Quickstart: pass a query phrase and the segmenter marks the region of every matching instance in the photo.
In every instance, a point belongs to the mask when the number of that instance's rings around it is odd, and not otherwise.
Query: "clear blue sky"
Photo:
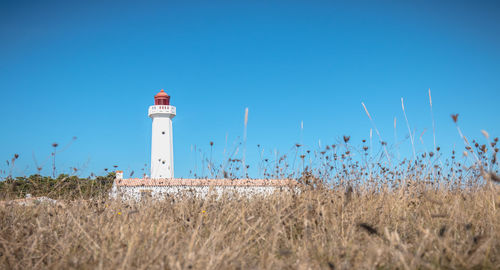
[[[0,1],[0,159],[8,160],[16,153],[20,155],[13,172],[17,175],[36,173],[35,161],[44,165],[43,174],[50,174],[51,143],[57,142],[61,151],[76,135],[76,140],[57,156],[58,172],[67,172],[71,166],[81,168],[80,175],[104,174],[103,169],[117,165],[127,172],[134,170],[138,176],[150,157],[151,120],[147,115],[148,106],[153,103],[153,96],[163,87],[170,95],[178,114],[173,123],[176,177],[188,177],[195,164],[194,145],[208,156],[210,152],[209,142],[214,141],[213,160],[222,160],[227,137],[226,151],[233,151],[235,142],[242,141],[244,109],[249,108],[247,151],[248,162],[254,169],[260,158],[256,145],[261,144],[267,157],[276,149],[282,154],[291,152],[295,143],[300,142],[312,149],[317,149],[319,140],[324,144],[336,143],[344,135],[350,135],[354,146],[368,138],[371,125],[361,105],[365,102],[384,140],[394,145],[393,120],[397,118],[397,133],[401,153],[411,158],[411,149],[400,101],[404,97],[409,122],[417,137],[425,130],[422,143],[416,138],[416,147],[419,152],[432,149],[432,124],[427,91],[432,89],[437,142],[445,150],[464,148],[449,114],[459,113],[459,125],[467,137],[483,139],[480,130],[485,129],[493,136],[500,136],[500,1],[199,1],[60,1]],[[0,169],[9,170],[3,160]]]

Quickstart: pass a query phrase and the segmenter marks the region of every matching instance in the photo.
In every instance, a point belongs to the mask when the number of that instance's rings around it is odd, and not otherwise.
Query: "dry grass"
[[[266,198],[207,200],[189,198],[156,202],[125,204],[108,200],[70,201],[58,206],[43,204],[29,207],[14,205],[0,207],[0,268],[7,269],[96,269],[137,269],[287,269],[440,269],[444,268],[463,269],[498,269],[500,265],[500,201],[498,187],[489,184],[469,189],[432,189],[416,183],[410,183],[406,188],[371,190],[354,189],[310,188],[298,194],[280,193]]]

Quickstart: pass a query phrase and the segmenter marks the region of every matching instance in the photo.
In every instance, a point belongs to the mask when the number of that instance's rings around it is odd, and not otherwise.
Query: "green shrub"
[[[116,174],[113,172],[105,176],[99,176],[94,179],[86,178],[80,178],[77,176],[71,176],[63,173],[56,178],[35,174],[28,177],[22,177],[10,178],[0,182],[0,199],[5,199],[24,198],[28,193],[35,197],[44,196],[56,199],[73,199],[77,198],[86,199],[107,196],[112,186]]]

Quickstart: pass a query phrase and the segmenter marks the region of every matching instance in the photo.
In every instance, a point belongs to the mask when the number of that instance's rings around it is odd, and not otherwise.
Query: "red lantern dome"
[[[155,105],[169,105],[170,100],[170,96],[162,89],[161,90],[154,98],[155,98]]]

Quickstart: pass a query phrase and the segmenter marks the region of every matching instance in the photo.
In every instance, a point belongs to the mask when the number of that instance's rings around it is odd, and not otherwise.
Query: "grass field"
[[[161,201],[124,202],[111,200],[106,196],[113,174],[92,180],[63,175],[56,179],[36,175],[28,178],[6,178],[0,187],[4,200],[0,207],[0,269],[500,269],[500,179],[498,175],[498,137],[491,141],[485,132],[488,144],[466,141],[464,153],[441,154],[438,146],[433,152],[418,153],[414,159],[398,161],[387,150],[387,144],[381,141],[380,150],[371,157],[367,141],[354,148],[346,135],[342,144],[327,146],[323,150],[305,151],[297,144],[295,153],[272,161],[263,158],[261,166],[264,177],[289,177],[301,183],[299,191],[279,192],[267,197],[171,198]],[[58,199],[57,203],[20,204],[10,199],[22,197],[28,193]],[[229,159],[228,165],[214,166],[210,163],[208,168],[218,168],[231,177],[242,172],[241,160]]]
[[[432,189],[420,183],[411,181],[403,188],[357,189],[334,189],[316,185],[306,185],[299,194],[278,193],[266,198],[214,199],[177,198],[161,202],[124,203],[102,199],[62,201],[56,205],[42,203],[34,206],[7,205],[0,208],[0,267],[4,269],[201,269],[441,269],[500,269],[500,201],[498,187],[490,184],[468,189]]]

